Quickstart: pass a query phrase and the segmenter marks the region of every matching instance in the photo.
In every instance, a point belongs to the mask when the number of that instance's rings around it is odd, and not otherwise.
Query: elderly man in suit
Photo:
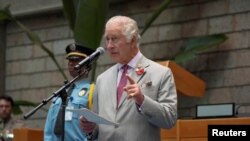
[[[84,132],[89,133],[89,137],[96,138],[100,141],[160,141],[160,128],[170,128],[174,126],[177,118],[177,98],[176,89],[173,76],[170,69],[162,66],[148,59],[140,52],[139,47],[140,36],[136,21],[126,16],[113,16],[106,24],[104,36],[107,50],[110,56],[117,64],[116,64],[98,76],[96,83],[96,88],[94,93],[93,106],[93,111],[105,118],[119,124],[118,126],[100,125],[87,121],[82,115],[80,118],[80,124]]]

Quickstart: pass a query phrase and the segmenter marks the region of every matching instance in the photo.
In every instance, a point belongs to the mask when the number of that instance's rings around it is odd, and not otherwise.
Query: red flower
[[[140,67],[137,67],[136,70],[137,75],[142,75],[144,72],[145,71],[144,68]]]

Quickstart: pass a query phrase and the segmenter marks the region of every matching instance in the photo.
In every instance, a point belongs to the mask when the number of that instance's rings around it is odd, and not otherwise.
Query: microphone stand
[[[67,104],[67,96],[68,98],[66,90],[73,82],[79,78],[88,71],[88,69],[83,71],[79,70],[78,71],[78,75],[70,81],[65,81],[65,84],[56,91],[49,97],[48,98],[43,100],[39,105],[32,110],[26,114],[24,115],[24,119],[27,119],[42,107],[45,105],[51,100],[55,97],[61,97],[62,101],[61,107],[60,107],[62,110],[62,115],[64,115],[60,118],[62,118],[61,122],[62,120],[62,134],[61,141],[64,141],[64,136],[65,120],[65,111]]]

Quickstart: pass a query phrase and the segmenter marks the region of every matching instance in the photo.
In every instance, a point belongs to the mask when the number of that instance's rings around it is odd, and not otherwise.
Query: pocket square
[[[144,83],[140,86],[143,87],[148,87],[152,86],[152,81],[148,81]]]
[[[152,86],[152,81],[149,81],[145,83],[146,87]]]

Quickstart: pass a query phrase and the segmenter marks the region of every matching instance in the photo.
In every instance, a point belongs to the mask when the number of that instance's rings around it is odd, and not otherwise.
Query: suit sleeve
[[[158,127],[163,128],[170,128],[174,126],[177,119],[177,94],[174,79],[171,70],[167,68],[163,68],[167,71],[163,71],[163,72],[158,79],[156,83],[155,90],[151,92],[153,92],[156,98],[157,99],[152,99],[152,98],[146,95],[144,95],[144,100],[141,106],[141,114],[145,116],[150,123]]]

